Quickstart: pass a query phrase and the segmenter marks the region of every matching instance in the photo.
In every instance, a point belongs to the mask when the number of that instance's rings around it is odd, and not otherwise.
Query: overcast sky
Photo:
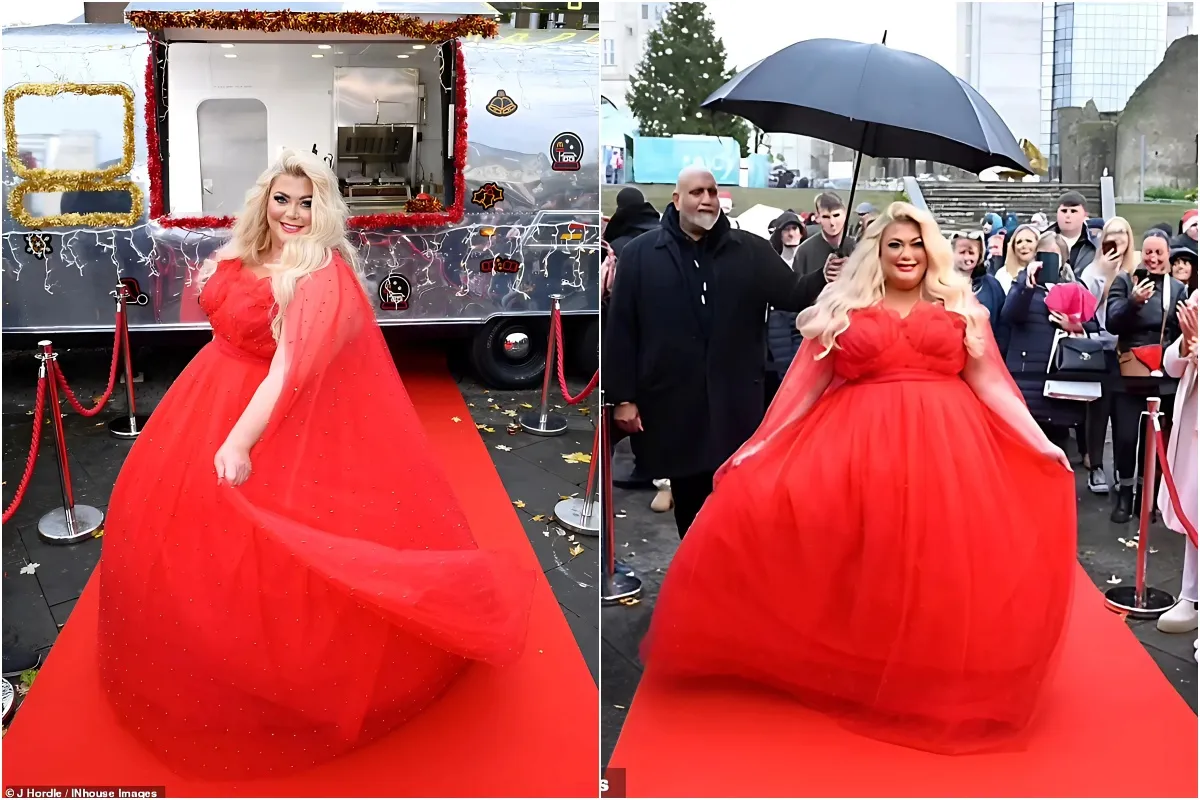
[[[68,22],[83,14],[83,3],[79,0],[19,0],[0,4],[0,24],[5,27],[16,25],[36,25]]]
[[[916,53],[932,59],[953,72],[956,58],[956,3],[949,0],[932,0],[918,12],[915,4],[872,0],[811,0],[793,5],[794,11],[788,12],[785,3],[759,6],[746,0],[708,0],[707,5],[717,32],[725,43],[729,57],[729,65],[739,70],[798,41],[817,38],[835,38],[866,42],[880,42],[886,29],[888,46]],[[772,13],[764,13],[767,8],[773,8]]]

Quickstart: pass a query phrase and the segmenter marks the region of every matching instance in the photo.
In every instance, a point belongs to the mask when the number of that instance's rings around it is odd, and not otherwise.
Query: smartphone
[[[1113,255],[1117,252],[1117,247],[1116,242],[1112,241],[1105,241],[1102,246],[1102,252],[1107,255]]]
[[[1138,266],[1133,273],[1133,285],[1135,287],[1144,281],[1149,279],[1150,275],[1147,268],[1143,266]]]
[[[1061,257],[1058,253],[1043,252],[1035,253],[1034,260],[1039,261],[1041,265],[1036,277],[1036,284],[1044,287],[1050,284],[1057,283],[1059,277]]]

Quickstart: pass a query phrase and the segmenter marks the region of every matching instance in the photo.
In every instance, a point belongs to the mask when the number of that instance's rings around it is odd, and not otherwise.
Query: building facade
[[[601,95],[612,105],[621,110],[627,109],[626,94],[630,87],[631,79],[645,51],[647,37],[660,23],[670,3],[651,3],[606,2],[600,4],[601,40]]]
[[[1169,42],[1194,31],[1193,3],[1142,2],[1138,3],[971,2],[957,4],[957,74],[977,89],[1005,120],[1015,137],[1032,141],[1049,158],[1051,179],[1061,172],[1058,121],[1058,109],[1085,105],[1090,99],[1100,112],[1119,112],[1137,87],[1161,61]]]

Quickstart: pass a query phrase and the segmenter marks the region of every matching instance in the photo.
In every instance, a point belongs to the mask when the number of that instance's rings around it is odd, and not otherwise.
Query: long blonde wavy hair
[[[912,222],[920,228],[927,260],[926,269],[921,288],[922,299],[942,303],[947,311],[961,315],[967,322],[965,345],[971,356],[982,356],[986,346],[984,326],[989,324],[987,311],[975,300],[970,280],[954,268],[952,246],[941,234],[932,216],[907,203],[893,202],[868,228],[836,280],[824,289],[815,305],[800,313],[796,326],[805,338],[819,340],[825,349],[817,358],[823,358],[836,347],[836,338],[850,326],[850,312],[875,305],[885,298],[885,278],[881,258],[884,231],[892,222]]]
[[[347,236],[346,227],[349,211],[338,189],[337,178],[324,162],[309,154],[285,149],[271,166],[261,174],[247,194],[245,203],[233,226],[231,239],[201,267],[198,279],[201,289],[216,270],[219,261],[237,259],[248,265],[262,265],[274,248],[267,213],[272,186],[277,178],[284,175],[308,179],[313,187],[310,224],[303,235],[288,238],[280,254],[277,269],[273,269],[270,276],[276,312],[272,322],[272,333],[277,341],[282,337],[284,312],[294,297],[297,285],[304,277],[326,266],[336,251],[363,282],[359,254]]]
[[[1124,217],[1114,216],[1107,221],[1103,227],[1099,239],[1101,252],[1103,252],[1103,246],[1108,236],[1118,231],[1123,231],[1126,235],[1127,243],[1117,271],[1108,277],[1101,295],[1101,299],[1106,299],[1118,274],[1123,273],[1130,275],[1134,273],[1139,262],[1139,252],[1131,225]]]

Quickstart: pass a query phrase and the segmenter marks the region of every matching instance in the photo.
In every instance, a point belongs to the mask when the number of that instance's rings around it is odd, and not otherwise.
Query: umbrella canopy
[[[811,39],[794,44],[745,69],[705,100],[701,107],[742,117],[767,132],[795,133],[833,142],[875,157],[921,159],[952,165],[977,173],[996,166],[1031,173],[1028,159],[1001,118],[976,90],[930,59],[883,45],[832,39]]]

